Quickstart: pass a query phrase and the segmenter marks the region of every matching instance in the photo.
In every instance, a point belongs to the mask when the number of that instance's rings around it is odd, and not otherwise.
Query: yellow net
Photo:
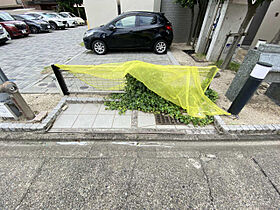
[[[116,63],[96,65],[55,65],[61,69],[68,71],[89,85],[101,90],[121,90],[125,86],[125,82],[124,78],[126,74],[130,74],[135,78],[140,81],[148,88],[160,96],[185,109],[190,116],[195,117],[203,118],[207,115],[211,116],[216,115],[229,115],[227,112],[221,109],[207,97],[204,93],[218,70],[216,66],[203,67],[172,65],[158,65],[137,61],[131,61],[123,63]],[[86,79],[85,74],[87,77],[100,78],[105,81],[100,84],[100,80]]]

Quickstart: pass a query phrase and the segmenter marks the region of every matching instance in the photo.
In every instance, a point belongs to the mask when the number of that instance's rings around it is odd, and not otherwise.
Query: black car
[[[43,20],[37,19],[35,17],[28,15],[22,14],[24,15],[11,15],[13,16],[15,20],[19,20],[23,21],[28,25],[31,32],[32,33],[36,33],[34,34],[41,32],[50,32],[51,30],[51,25],[47,22]]]
[[[105,54],[108,50],[113,49],[152,49],[155,53],[159,54],[163,54],[167,52],[167,48],[171,45],[173,38],[173,32],[171,23],[166,18],[163,13],[147,12],[140,12],[130,12],[124,13],[119,16],[106,25],[96,28],[88,30],[84,35],[84,43],[86,48],[92,50],[99,55]]]

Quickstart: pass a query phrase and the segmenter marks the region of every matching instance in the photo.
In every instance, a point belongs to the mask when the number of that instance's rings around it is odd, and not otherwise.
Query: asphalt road
[[[280,205],[280,142],[252,143],[178,143],[166,142],[162,143],[152,142],[101,142],[89,143],[85,142],[73,143],[56,142],[50,143],[10,143],[1,142],[0,147],[0,209],[144,209],[185,209],[189,208],[196,209],[279,209]]]

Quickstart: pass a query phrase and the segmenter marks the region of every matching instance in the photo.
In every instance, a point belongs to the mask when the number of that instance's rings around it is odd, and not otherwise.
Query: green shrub
[[[239,70],[240,66],[240,64],[235,62],[231,62],[229,65],[228,69],[233,71],[236,72]],[[213,65],[215,65],[219,68],[221,68],[221,66],[223,62],[223,60],[218,60],[220,61],[216,61]]]
[[[108,97],[111,99],[114,99],[114,101],[110,101],[104,102],[108,109],[115,110],[119,110],[119,114],[123,114],[128,110],[137,110],[149,113],[160,114],[160,113],[167,114],[185,124],[193,123],[193,125],[198,125],[202,126],[207,125],[213,123],[214,119],[212,115],[202,119],[193,117],[187,115],[185,110],[169,101],[166,100],[147,88],[144,84],[140,82],[133,77],[127,74],[126,79],[125,93],[121,94],[112,94]],[[210,98],[214,103],[218,98],[218,93],[210,89],[205,92],[206,96]]]

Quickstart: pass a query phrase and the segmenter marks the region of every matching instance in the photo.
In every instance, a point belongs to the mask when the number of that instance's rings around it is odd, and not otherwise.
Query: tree
[[[66,11],[76,13],[74,6],[75,5],[81,5],[83,4],[83,0],[57,0],[58,6],[60,11]],[[79,15],[80,17],[80,12],[78,6],[77,8],[77,12]]]
[[[234,37],[233,43],[232,44],[227,55],[226,56],[222,65],[221,64],[221,69],[226,69],[230,63],[234,54],[238,44],[240,41],[242,37],[242,34],[244,34],[252,18],[255,14],[258,7],[265,1],[273,1],[271,0],[247,0],[248,2],[248,6],[246,15],[238,31],[238,35]]]

